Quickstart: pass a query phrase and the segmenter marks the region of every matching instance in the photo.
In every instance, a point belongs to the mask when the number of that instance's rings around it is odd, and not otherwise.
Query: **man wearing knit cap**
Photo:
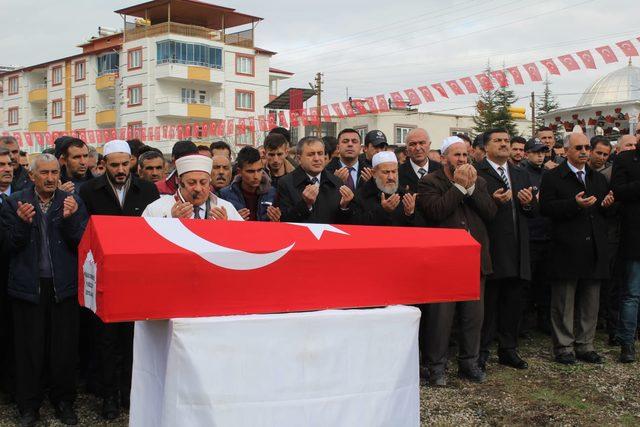
[[[243,221],[243,219],[232,204],[214,195],[211,191],[211,173],[213,162],[211,158],[203,155],[190,155],[176,159],[176,174],[178,178],[178,189],[174,195],[164,195],[144,209],[143,216],[150,217],[181,218]]]
[[[131,175],[130,171],[131,151],[126,141],[112,140],[104,145],[105,174],[86,182],[80,189],[80,194],[90,215],[140,216],[149,204],[160,197],[155,185]],[[103,393],[102,416],[109,421],[115,419],[119,416],[121,404],[128,408],[130,391],[133,347],[133,323],[127,322],[105,324],[98,317],[94,317],[96,325],[96,343],[97,363],[100,368],[100,381]],[[118,362],[121,357],[120,367]]]

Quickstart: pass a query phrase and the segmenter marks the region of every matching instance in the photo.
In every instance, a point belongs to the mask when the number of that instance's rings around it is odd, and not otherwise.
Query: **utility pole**
[[[536,129],[536,124],[535,103],[535,92],[531,91],[531,101],[532,119],[531,117],[532,123],[531,122],[532,129],[532,138],[535,137]]]
[[[317,117],[316,116],[317,123],[317,135],[320,139],[322,136],[322,119],[321,108],[322,86],[323,82],[322,79],[323,75],[321,72],[317,72],[315,80],[315,85],[311,85],[313,90],[314,88],[316,97],[317,105],[317,113],[316,111]]]

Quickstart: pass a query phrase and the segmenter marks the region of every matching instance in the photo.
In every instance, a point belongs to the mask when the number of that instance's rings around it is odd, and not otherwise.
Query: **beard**
[[[398,189],[398,184],[397,182],[393,183],[386,183],[383,178],[376,177],[375,180],[376,185],[378,189],[387,195],[392,195],[396,193]]]

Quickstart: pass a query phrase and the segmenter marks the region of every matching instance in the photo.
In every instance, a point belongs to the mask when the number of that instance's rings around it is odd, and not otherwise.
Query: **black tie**
[[[418,171],[419,176],[420,180],[426,173],[426,170],[423,168],[419,168]]]
[[[319,183],[319,181],[317,177],[313,177],[311,180],[312,185],[315,185]]]
[[[576,174],[580,182],[586,187],[586,184],[584,178],[584,171],[577,171]]]
[[[201,219],[199,212],[200,212],[200,206],[194,206],[194,219]]]
[[[498,166],[498,170],[500,174],[500,175],[506,186],[507,190],[511,189],[510,188],[509,182],[504,169],[501,165],[499,168]]]

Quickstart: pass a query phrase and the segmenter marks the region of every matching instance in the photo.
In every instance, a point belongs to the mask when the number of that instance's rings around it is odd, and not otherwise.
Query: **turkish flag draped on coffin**
[[[105,322],[244,314],[270,313],[452,301],[475,300],[479,298],[480,245],[464,230],[276,223],[192,220],[154,218],[92,216],[79,247],[79,303],[94,311]]]

